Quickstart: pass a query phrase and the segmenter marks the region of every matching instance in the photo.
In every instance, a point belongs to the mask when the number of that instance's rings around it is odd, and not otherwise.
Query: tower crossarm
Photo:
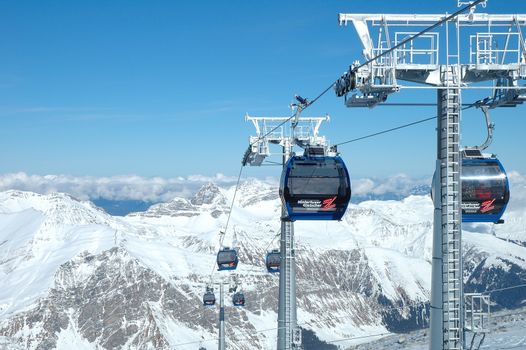
[[[448,14],[361,14],[339,13],[338,18],[340,25],[346,25],[350,22],[359,21],[369,22],[374,26],[402,26],[428,26],[446,18]],[[472,14],[461,14],[457,17],[461,25],[472,25],[487,26],[488,22],[492,24],[503,25],[508,24],[511,22],[518,21],[520,25],[526,25],[526,14],[498,14],[474,13]]]
[[[464,49],[458,53],[458,59],[454,64],[459,66],[460,89],[474,83],[500,81],[500,92],[492,106],[510,106],[522,102],[522,92],[501,93],[505,91],[519,88],[518,81],[526,79],[526,14],[490,14],[473,12],[459,15],[454,19],[448,19],[448,14],[361,14],[339,13],[339,25],[345,26],[350,23],[354,26],[363,48],[362,55],[367,63],[361,64],[356,60],[335,83],[336,96],[345,96],[345,104],[349,107],[373,107],[385,101],[389,95],[404,88],[401,81],[434,86],[444,86],[443,72],[447,70],[447,45],[458,45],[448,41],[445,32],[445,26],[434,26],[438,21],[454,22],[458,27],[458,42]]]
[[[252,122],[256,130],[256,135],[249,136],[249,145],[243,157],[242,165],[261,166],[265,159],[272,155],[270,149],[271,144],[283,145],[288,142],[301,146],[308,145],[321,145],[325,146],[327,142],[325,137],[319,135],[319,129],[322,123],[331,119],[328,115],[321,117],[299,117],[295,123],[295,128],[290,127],[293,120],[291,117],[252,116],[246,115],[244,120]]]

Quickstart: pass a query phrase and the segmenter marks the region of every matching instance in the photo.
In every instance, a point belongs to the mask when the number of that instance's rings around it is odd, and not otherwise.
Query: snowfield
[[[215,255],[219,247],[219,233],[224,227],[234,189],[207,184],[192,198],[176,198],[170,202],[153,205],[147,212],[130,214],[126,217],[112,217],[92,204],[61,193],[45,195],[19,191],[0,192],[0,345],[10,349],[22,348],[93,349],[107,348],[130,349],[196,349],[199,344],[213,349],[217,332],[216,309],[203,309],[200,299],[211,272],[215,270]],[[430,299],[432,204],[429,196],[410,196],[400,201],[368,201],[351,205],[341,222],[297,222],[295,226],[298,272],[298,322],[304,328],[314,331],[319,339],[329,342],[342,339],[337,345],[344,347],[372,341],[367,335],[402,331],[408,323],[413,328],[423,327],[427,313],[426,302]],[[243,309],[227,307],[228,341],[232,349],[275,348],[278,276],[268,274],[262,264],[266,249],[276,248],[278,243],[280,204],[276,189],[270,184],[252,179],[240,186],[224,245],[239,247],[241,261],[235,273],[247,298],[247,306]],[[524,209],[512,204],[506,218],[510,225],[466,227],[465,246],[473,260],[466,280],[477,266],[504,274],[516,268],[526,270],[526,233],[522,231],[526,215]],[[214,272],[214,279],[227,278],[231,274]]]

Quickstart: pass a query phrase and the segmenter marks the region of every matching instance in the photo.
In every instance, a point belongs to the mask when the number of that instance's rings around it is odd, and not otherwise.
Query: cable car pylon
[[[219,332],[218,337],[218,350],[226,350],[225,333],[225,320],[223,287],[224,283],[222,279],[218,284],[220,293],[219,300],[219,309],[218,328]],[[205,293],[203,297],[203,305],[206,307],[214,307],[216,303],[216,300],[213,287],[214,283],[213,282],[209,282],[206,287]]]
[[[218,327],[219,329],[219,333],[218,350],[225,350],[226,348],[225,335],[226,337],[225,330],[225,320],[224,299],[224,290],[223,292],[224,283],[222,279],[219,285],[220,293],[220,300],[219,321]]]
[[[462,231],[462,208],[463,194],[462,173],[463,155],[460,148],[460,138],[461,92],[472,84],[478,84],[477,89],[486,88],[493,92],[492,96],[483,100],[483,104],[489,108],[518,106],[526,100],[526,86],[518,84],[526,79],[526,49],[523,32],[526,26],[526,14],[498,14],[476,13],[475,6],[486,4],[486,0],[458,1],[458,7],[467,5],[452,14],[339,14],[340,26],[352,23],[363,46],[365,63],[356,62],[333,84],[337,96],[344,97],[346,107],[372,107],[384,103],[390,95],[406,88],[418,88],[418,85],[405,86],[398,82],[403,81],[437,87],[437,147],[434,189],[434,211],[430,319],[430,350],[462,350],[467,348],[465,331],[484,332],[484,327],[465,322],[465,298],[463,290]],[[479,169],[491,167],[502,176],[506,174],[494,159],[485,164],[486,157],[479,154],[464,155],[466,167],[478,163]],[[502,192],[502,203],[507,201],[505,186],[497,182],[498,191],[486,191],[476,178],[474,192],[479,197],[494,196],[493,192]],[[465,221],[481,221],[480,212],[471,217],[464,216]],[[503,209],[487,220],[500,220]],[[492,82],[492,86],[481,86],[482,82]],[[377,43],[372,42],[374,37],[378,38]],[[483,208],[489,210],[491,205]]]
[[[312,144],[326,145],[326,138],[317,134],[323,121],[328,121],[330,116],[320,117],[300,117],[299,113],[304,108],[303,103],[310,103],[305,99],[297,99],[301,106],[296,105],[296,113],[291,117],[254,117],[246,115],[244,120],[252,122],[256,130],[256,136],[251,136],[249,140],[249,146],[243,158],[243,165],[260,166],[267,157],[271,155],[269,146],[273,144],[281,146],[282,164],[286,165],[291,156],[293,144]],[[296,279],[296,267],[294,245],[294,224],[284,203],[282,203],[281,216],[279,283],[278,328],[277,350],[302,349],[301,330],[297,324]]]

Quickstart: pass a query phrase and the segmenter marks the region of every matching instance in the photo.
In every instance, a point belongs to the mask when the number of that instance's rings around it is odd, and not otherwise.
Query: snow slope
[[[0,343],[32,349],[47,347],[66,349],[77,343],[84,349],[109,348],[129,349],[161,348],[195,349],[199,343],[212,348],[217,331],[215,309],[202,309],[200,298],[215,264],[215,255],[219,247],[219,233],[224,227],[234,188],[221,188],[208,183],[190,199],[180,198],[152,206],[147,212],[130,214],[126,217],[112,217],[90,203],[62,194],[41,195],[29,192],[11,191],[0,193],[0,274],[2,281],[0,292]],[[297,222],[295,226],[298,270],[298,322],[325,341],[418,328],[425,325],[431,273],[430,257],[432,222],[432,203],[428,196],[411,196],[399,201],[366,201],[350,206],[342,222]],[[233,349],[273,348],[275,344],[278,276],[267,274],[262,264],[266,249],[277,247],[276,235],[279,231],[280,201],[273,185],[252,179],[240,186],[224,244],[239,247],[241,262],[236,273],[247,298],[246,309],[227,308],[228,328],[227,335]],[[526,242],[526,235],[514,232],[514,241],[503,240],[506,224],[484,234],[466,231],[465,240],[470,263],[466,274],[475,288],[485,288],[486,271],[497,271],[501,275],[516,267],[525,271],[526,247],[516,242]],[[526,214],[518,209],[510,211],[509,222],[521,222]],[[363,337],[338,344],[348,345],[371,340]],[[406,306],[398,310],[392,306]]]

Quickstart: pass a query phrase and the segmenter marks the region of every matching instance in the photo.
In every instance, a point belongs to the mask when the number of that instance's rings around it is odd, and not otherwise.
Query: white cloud
[[[352,184],[352,190],[353,194],[360,195],[365,195],[371,193],[375,188],[375,183],[376,182],[371,179],[358,179],[360,180],[353,181]]]
[[[161,202],[169,201],[176,197],[190,197],[203,185],[209,182],[226,187],[235,185],[237,177],[217,174],[213,176],[195,175],[183,177],[166,178],[158,177],[143,177],[135,175],[128,175],[104,177],[57,175],[29,175],[22,172],[0,175],[0,191],[14,189],[40,193],[63,192],[70,194],[80,199],[92,199],[103,198],[115,200],[123,200],[128,199]],[[373,197],[380,198],[384,195],[391,195],[395,194],[401,198],[408,196],[417,186],[430,186],[431,178],[413,178],[404,174],[383,178],[371,178],[353,179],[352,184],[353,197]],[[509,172],[511,196],[509,211],[522,210],[526,207],[526,176],[516,172]],[[278,181],[274,178],[265,178],[265,182],[278,185]]]
[[[513,202],[519,204],[523,209],[526,205],[526,176],[522,175],[515,171],[513,171],[508,173],[510,185],[510,200],[513,199]]]
[[[103,198],[115,200],[131,199],[157,202],[162,201],[168,201],[176,197],[187,197],[193,195],[204,183],[213,182],[219,185],[233,185],[237,179],[220,174],[210,177],[198,175],[186,177],[167,178],[155,177],[149,178],[131,175],[104,177],[57,175],[29,175],[22,172],[0,175],[0,190],[22,190],[46,194],[53,192],[64,192],[84,200],[90,199]]]
[[[408,196],[415,187],[422,186],[431,186],[431,178],[428,177],[424,178],[413,178],[405,174],[400,174],[384,178],[369,178],[353,180],[352,187],[353,195],[361,196],[374,195],[379,196],[387,194],[399,194],[403,197]]]

